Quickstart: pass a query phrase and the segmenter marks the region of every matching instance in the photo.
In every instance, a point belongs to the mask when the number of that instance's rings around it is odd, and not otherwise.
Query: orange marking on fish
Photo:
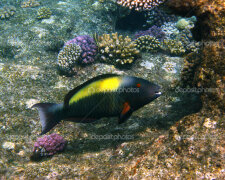
[[[128,102],[125,102],[123,106],[122,114],[126,114],[131,108]]]

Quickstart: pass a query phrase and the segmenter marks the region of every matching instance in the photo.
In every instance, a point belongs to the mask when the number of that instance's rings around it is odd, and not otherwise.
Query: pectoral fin
[[[119,122],[117,123],[121,124],[127,120],[131,115],[133,111],[132,110],[128,102],[125,102],[123,106],[123,109],[119,117]]]

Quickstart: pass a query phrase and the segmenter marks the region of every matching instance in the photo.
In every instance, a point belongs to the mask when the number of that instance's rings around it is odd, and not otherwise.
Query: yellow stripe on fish
[[[114,91],[118,89],[120,85],[122,80],[121,77],[110,77],[112,78],[108,78],[100,80],[99,80],[90,84],[83,88],[75,94],[72,97],[69,102],[69,106],[70,105],[77,102],[82,99],[86,97],[90,96],[97,93],[110,92]]]

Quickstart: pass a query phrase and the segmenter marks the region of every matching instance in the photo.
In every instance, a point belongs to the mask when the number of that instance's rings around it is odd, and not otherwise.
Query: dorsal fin
[[[91,83],[105,78],[114,77],[121,76],[117,74],[103,74],[98,76],[97,76],[91,79],[90,79],[84,83],[78,86],[72,90],[68,92],[68,93],[65,97],[64,102],[64,106],[70,105],[69,104],[69,102],[72,96],[73,96],[80,90],[89,84],[91,84]]]

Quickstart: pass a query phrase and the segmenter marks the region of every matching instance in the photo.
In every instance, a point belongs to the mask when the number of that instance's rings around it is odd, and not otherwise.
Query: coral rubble
[[[108,34],[104,34],[98,38],[97,42],[99,51],[99,59],[103,62],[111,64],[113,64],[119,67],[129,65],[131,64],[140,56],[139,51],[136,47],[136,44],[127,36],[128,37],[124,37],[121,35],[117,36],[119,35],[116,33],[111,34],[113,35]]]

